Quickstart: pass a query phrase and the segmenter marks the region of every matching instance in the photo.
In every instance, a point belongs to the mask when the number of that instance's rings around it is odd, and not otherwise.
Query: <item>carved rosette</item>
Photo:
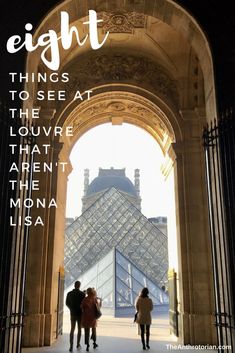
[[[100,18],[104,21],[98,24],[98,25],[104,32],[105,34],[108,30],[111,33],[133,33],[135,28],[144,28],[146,23],[146,16],[143,14],[135,12],[129,12],[122,11],[113,13],[104,12],[100,13]]]

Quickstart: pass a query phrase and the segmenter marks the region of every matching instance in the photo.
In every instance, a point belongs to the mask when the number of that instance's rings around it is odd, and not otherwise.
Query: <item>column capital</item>
[[[49,121],[53,119],[55,115],[56,111],[56,109],[50,108],[38,107],[36,108],[40,109],[40,115],[39,119],[46,121]]]
[[[171,144],[168,149],[164,159],[164,161],[161,166],[161,171],[165,178],[166,180],[169,175],[172,169],[173,168],[178,155],[183,153],[183,146],[182,142],[178,143],[171,143]]]
[[[51,145],[53,150],[53,157],[54,161],[59,162],[66,163],[65,169],[67,176],[71,173],[73,169],[72,165],[70,161],[68,152],[64,147],[64,143],[59,141],[53,141]]]
[[[184,152],[184,143],[182,142],[173,142],[170,147],[169,150],[168,154],[172,156],[170,157],[174,157],[175,160],[177,157],[177,155],[185,153]]]
[[[53,151],[59,154],[62,149],[64,145],[64,143],[59,141],[54,141],[51,143],[51,147],[53,148]]]
[[[196,114],[194,109],[182,109],[181,111],[180,109],[180,114],[183,120],[185,121],[189,121],[196,120],[197,118],[197,114]]]
[[[197,121],[202,119],[205,120],[206,113],[204,108],[202,107],[196,107],[193,109],[184,109],[180,110],[180,114],[181,116],[184,121]]]

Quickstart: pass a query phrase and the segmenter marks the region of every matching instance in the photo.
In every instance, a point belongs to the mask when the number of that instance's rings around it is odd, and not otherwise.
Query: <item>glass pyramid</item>
[[[118,316],[125,314],[125,309],[134,307],[136,298],[143,287],[149,287],[149,295],[153,301],[154,305],[168,304],[168,295],[154,283],[130,261],[117,250],[114,247],[107,255],[78,278],[81,283],[81,287],[83,290],[89,287],[94,287],[96,289],[98,297],[102,298],[102,310],[106,313],[112,314]]]
[[[168,261],[167,250],[167,237],[153,224],[129,201],[119,192],[114,187],[108,190],[78,218],[66,229],[65,236],[65,270],[66,278],[65,286],[68,287],[94,265],[102,260],[114,247],[124,257],[129,261],[151,281],[160,288],[167,282]],[[126,302],[131,302],[129,297]]]

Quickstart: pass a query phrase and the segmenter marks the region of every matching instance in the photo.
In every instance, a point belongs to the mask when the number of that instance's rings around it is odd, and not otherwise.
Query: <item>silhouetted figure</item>
[[[81,283],[77,280],[74,284],[75,288],[67,294],[66,300],[66,304],[68,307],[70,311],[71,324],[70,337],[70,347],[69,349],[70,353],[73,349],[74,331],[75,331],[76,323],[77,323],[78,330],[77,339],[77,348],[80,348],[81,330],[81,318],[82,314],[81,305],[85,297],[85,293],[82,291],[80,291],[80,287]]]
[[[94,289],[88,287],[87,292],[87,296],[83,301],[81,305],[82,311],[82,327],[84,327],[85,333],[85,343],[87,346],[85,351],[89,351],[90,328],[92,329],[92,333],[91,337],[93,341],[93,348],[99,347],[98,346],[95,339],[97,338],[96,333],[97,322],[96,315],[96,305],[100,305],[99,304],[96,297],[96,293]]]
[[[150,333],[150,327],[152,320],[151,316],[151,312],[153,309],[153,305],[152,300],[148,297],[149,291],[147,287],[143,288],[139,296],[136,301],[136,304],[135,304],[137,312],[138,312],[136,322],[140,325],[141,335],[141,340],[143,345],[143,349],[145,350],[147,349],[145,348],[150,349],[149,343]],[[146,334],[146,343],[145,340],[145,332]]]

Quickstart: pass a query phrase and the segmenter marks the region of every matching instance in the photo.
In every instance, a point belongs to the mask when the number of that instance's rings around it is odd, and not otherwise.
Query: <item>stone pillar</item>
[[[208,215],[207,204],[203,149],[202,144],[202,125],[198,116],[193,112],[184,112],[184,142],[173,144],[172,146],[176,155],[175,176],[175,185],[178,252],[179,258],[179,271],[178,275],[179,283],[179,307],[180,329],[180,337],[184,344],[199,344],[216,343],[215,329],[213,325],[214,320],[213,316],[214,306],[211,253],[208,220],[207,215]]]
[[[42,346],[51,344],[55,338],[56,318],[58,287],[58,276],[59,268],[63,267],[64,251],[64,229],[65,215],[66,193],[66,182],[70,169],[69,164],[64,174],[60,172],[59,167],[53,167],[53,171],[34,173],[34,179],[40,180],[40,190],[33,192],[32,198],[46,199],[46,208],[38,208],[34,207],[31,214],[33,219],[40,215],[44,223],[44,226],[31,226],[30,230],[27,265],[26,292],[25,299],[25,310],[26,314],[23,335],[23,346],[30,347]],[[65,153],[61,151],[63,144],[51,136],[43,136],[43,134],[36,140],[39,147],[45,144],[50,144],[49,154],[36,155],[35,161],[48,163],[53,162],[53,166],[62,159],[68,161],[68,157]],[[48,109],[41,111],[39,125],[49,127],[54,111]],[[56,200],[57,208],[54,207],[48,208],[48,202],[53,198]]]
[[[67,178],[70,171],[69,167],[65,168],[65,172],[62,172],[62,168],[58,166],[51,175],[51,183],[50,198],[55,198],[57,204],[57,208],[51,208],[48,214],[48,230],[49,228],[48,236],[47,259],[45,297],[45,322],[44,345],[50,345],[56,339],[57,315],[58,291],[58,282],[60,269],[63,269],[64,257],[64,236],[65,224],[66,202]],[[53,162],[56,163],[64,162],[68,161],[68,157],[65,152],[65,148],[61,142],[54,142],[52,146],[53,152]]]
[[[136,190],[137,191],[137,195],[140,196],[140,171],[139,169],[135,169],[135,174],[134,178],[135,177],[134,181]]]
[[[85,169],[84,172],[84,195],[85,197],[88,189],[89,183],[89,169]]]

